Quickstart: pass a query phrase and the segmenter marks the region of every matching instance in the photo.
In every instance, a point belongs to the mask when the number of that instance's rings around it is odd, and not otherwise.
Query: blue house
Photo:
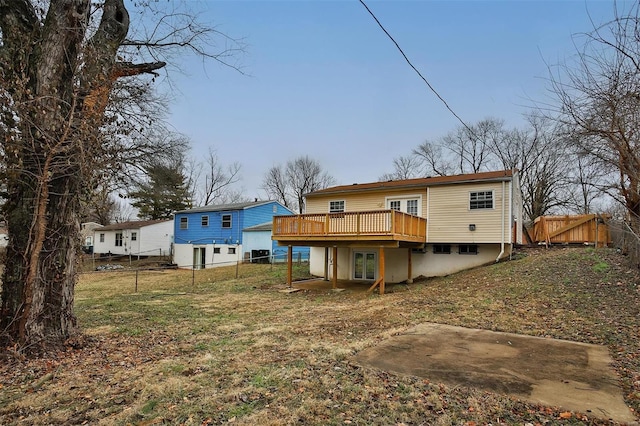
[[[239,261],[271,262],[278,249],[277,243],[271,240],[271,227],[273,215],[294,215],[292,211],[277,201],[256,201],[219,205],[211,205],[175,212],[174,217],[174,261],[179,267],[200,269],[234,264]],[[309,247],[303,247],[298,250],[302,259],[308,259]]]

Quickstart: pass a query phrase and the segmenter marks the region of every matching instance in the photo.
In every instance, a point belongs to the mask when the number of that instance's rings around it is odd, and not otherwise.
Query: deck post
[[[290,244],[287,249],[287,283],[290,288],[292,285],[292,247]]]
[[[379,272],[380,276],[379,278],[380,282],[379,286],[379,294],[383,296],[385,289],[385,265],[384,252],[384,248],[382,245],[379,249]]]
[[[413,283],[412,274],[412,249],[410,248],[408,248],[408,273],[407,284],[411,284]]]
[[[337,288],[337,271],[338,267],[337,263],[338,253],[338,247],[334,245],[333,250],[333,269],[332,284],[332,288],[335,289]]]
[[[324,279],[325,281],[329,281],[329,247],[325,247],[324,250]]]

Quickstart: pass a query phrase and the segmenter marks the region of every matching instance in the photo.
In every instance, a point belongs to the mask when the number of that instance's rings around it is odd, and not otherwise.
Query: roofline
[[[426,187],[459,184],[482,182],[494,182],[511,181],[517,172],[513,170],[496,171],[470,174],[466,174],[409,179],[403,180],[375,182],[361,184],[343,185],[324,189],[305,194],[304,197],[312,197],[337,194],[343,194],[359,192],[370,192],[387,190],[397,190]]]
[[[277,203],[284,208],[289,209],[277,200],[263,200],[265,201],[249,202],[252,203],[243,207],[239,207],[233,208],[233,205],[245,204],[243,203],[233,203],[221,205],[211,205],[196,207],[190,209],[172,212],[175,214],[177,214],[205,212],[230,211],[238,211],[260,206],[271,203]]]

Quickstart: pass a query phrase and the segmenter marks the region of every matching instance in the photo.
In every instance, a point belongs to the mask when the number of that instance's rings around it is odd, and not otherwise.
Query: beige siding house
[[[517,172],[509,170],[482,173],[337,186],[306,194],[306,211],[303,215],[274,217],[273,239],[283,246],[311,246],[310,261],[311,273],[329,280],[346,280],[369,281],[383,292],[385,283],[410,282],[418,276],[439,276],[497,261],[509,255],[514,245],[522,243],[522,197]]]

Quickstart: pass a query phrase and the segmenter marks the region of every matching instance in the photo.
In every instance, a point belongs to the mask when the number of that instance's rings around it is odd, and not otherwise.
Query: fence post
[[[136,269],[135,287],[135,293],[139,292],[138,291],[138,279],[139,269]]]

